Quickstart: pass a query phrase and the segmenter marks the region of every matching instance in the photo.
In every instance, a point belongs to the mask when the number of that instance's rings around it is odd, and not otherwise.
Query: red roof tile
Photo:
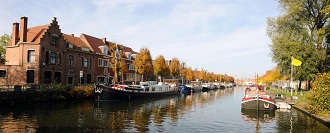
[[[89,48],[91,47],[84,42],[84,41],[79,38],[72,35],[63,34],[64,39],[70,43],[78,47],[84,47]]]
[[[40,40],[43,36],[45,32],[46,32],[50,25],[48,24],[46,25],[39,26],[28,28],[27,31],[27,42],[40,42]]]
[[[40,41],[40,40],[49,27],[50,26],[48,23],[47,25],[43,25],[29,28],[27,30],[27,42],[35,42],[39,43]],[[12,46],[12,41],[11,41],[6,45],[8,46]],[[18,33],[18,38],[20,38],[20,36]],[[19,39],[18,41],[20,41]]]
[[[91,46],[91,47],[93,51],[98,53],[102,53],[102,52],[99,47],[102,46],[107,45],[102,41],[103,40],[92,36],[90,36],[85,34],[81,34],[80,38],[88,45]]]

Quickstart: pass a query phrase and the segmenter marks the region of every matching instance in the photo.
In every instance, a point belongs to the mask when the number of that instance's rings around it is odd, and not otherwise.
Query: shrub
[[[71,96],[72,98],[76,98],[78,99],[91,97],[93,96],[93,92],[94,90],[93,86],[79,86],[74,88],[73,88],[68,91],[68,92]]]
[[[308,94],[307,96],[308,102],[311,106],[310,107],[311,110],[310,111],[316,114],[320,115],[325,114],[329,114],[330,112],[330,73],[323,73],[317,75],[315,80],[312,84],[312,89]]]

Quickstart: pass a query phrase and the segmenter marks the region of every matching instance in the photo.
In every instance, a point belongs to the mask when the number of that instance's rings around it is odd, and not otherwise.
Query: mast
[[[257,93],[257,111],[259,111],[259,94],[258,81],[258,74],[256,74],[256,87],[257,91],[256,89]]]

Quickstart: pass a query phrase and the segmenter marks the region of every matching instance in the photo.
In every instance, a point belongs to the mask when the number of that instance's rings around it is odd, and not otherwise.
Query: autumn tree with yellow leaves
[[[275,81],[279,80],[281,77],[281,75],[279,70],[276,66],[274,69],[270,70],[267,71],[261,78],[261,80],[263,83],[270,84]]]
[[[157,77],[158,76],[164,77],[169,75],[170,73],[169,66],[166,64],[164,56],[160,55],[155,59],[154,66],[154,73]]]
[[[137,56],[136,60],[134,61],[134,65],[138,73],[142,75],[142,80],[144,80],[144,75],[149,74],[153,74],[153,68],[152,59],[149,49],[145,48],[141,48],[138,55]]]
[[[173,77],[175,77],[179,75],[180,73],[179,74],[180,70],[179,72],[180,68],[180,63],[179,59],[175,58],[172,58],[169,68],[170,70],[170,75]]]

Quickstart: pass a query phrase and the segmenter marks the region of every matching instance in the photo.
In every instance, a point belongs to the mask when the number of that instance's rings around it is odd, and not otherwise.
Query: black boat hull
[[[101,85],[96,85],[94,89],[95,89],[94,98],[96,101],[100,101],[119,100],[132,100],[137,99],[156,98],[165,96],[178,95],[179,93],[180,92],[176,89],[170,90],[172,91],[154,92],[147,92],[140,90],[122,90],[116,89],[112,87]]]
[[[275,110],[276,108],[276,107],[275,103],[264,100],[258,99],[260,100],[252,100],[246,101],[242,101],[241,104],[242,109],[255,110]]]

